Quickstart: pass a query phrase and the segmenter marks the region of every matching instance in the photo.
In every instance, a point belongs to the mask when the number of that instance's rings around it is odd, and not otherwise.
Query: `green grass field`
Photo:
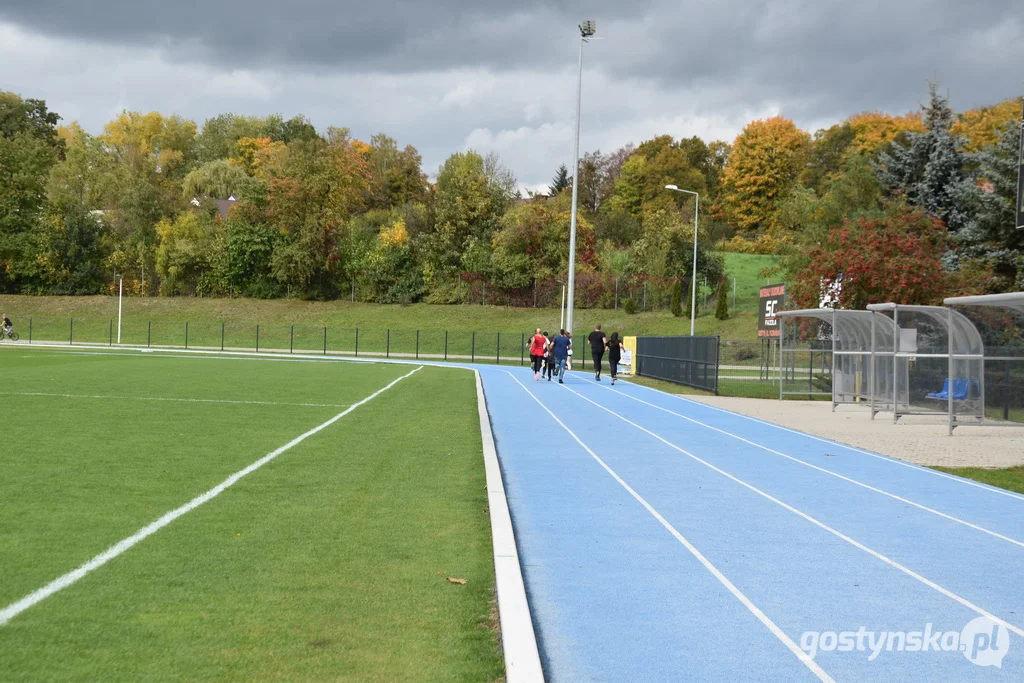
[[[290,449],[205,504],[185,514],[72,585],[0,625],[0,680],[326,680],[498,680],[503,674],[493,603],[494,576],[474,380],[470,372],[426,367]],[[0,351],[4,406],[0,522],[0,610],[31,593],[410,371],[410,366],[274,360],[213,359],[9,349]],[[464,585],[450,583],[446,577],[467,579]]]

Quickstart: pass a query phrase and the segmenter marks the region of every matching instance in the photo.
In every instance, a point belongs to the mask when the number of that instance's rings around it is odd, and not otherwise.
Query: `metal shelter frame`
[[[946,415],[950,434],[968,418],[974,425],[984,422],[984,344],[978,329],[967,317],[950,307],[896,304],[890,303],[868,304],[868,311],[891,314],[891,326],[893,337],[891,403],[894,424],[904,415],[942,415],[944,411],[915,408],[911,402],[909,376],[910,363],[920,358],[947,359],[947,378]],[[907,348],[899,326],[901,312],[925,316],[945,331],[948,347],[945,353],[921,353],[915,348]],[[967,379],[967,393],[963,398],[957,397],[953,388],[957,379]],[[873,404],[872,418],[876,412]],[[959,378],[959,373],[968,376]]]
[[[801,350],[794,347],[786,348],[785,319],[810,318],[828,323],[831,327],[831,348],[832,408],[834,412],[838,405],[870,404],[874,407],[874,397],[878,390],[876,352],[888,353],[891,357],[893,347],[891,322],[888,317],[872,311],[820,308],[778,312],[780,331],[779,371],[780,377],[780,399],[787,395],[808,395],[823,392],[803,391],[787,391],[783,382],[784,358]],[[881,377],[889,377],[884,372]]]
[[[949,307],[975,307],[998,308],[1010,310],[1024,316],[1024,291],[984,295],[949,297],[942,302]],[[982,378],[985,376],[985,363],[990,361],[1010,363],[1017,362],[1024,362],[1024,357],[1010,356],[985,356],[982,361],[983,365]],[[988,426],[1001,426],[1022,427],[1020,423],[984,419],[984,423]],[[1009,375],[1009,365],[1007,365],[1007,375]]]

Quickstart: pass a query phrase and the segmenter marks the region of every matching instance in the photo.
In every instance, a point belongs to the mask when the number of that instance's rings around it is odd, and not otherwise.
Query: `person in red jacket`
[[[535,377],[535,381],[539,381],[540,377],[541,365],[544,360],[544,356],[548,341],[546,337],[541,334],[541,329],[537,327],[534,334],[530,340],[530,356]]]

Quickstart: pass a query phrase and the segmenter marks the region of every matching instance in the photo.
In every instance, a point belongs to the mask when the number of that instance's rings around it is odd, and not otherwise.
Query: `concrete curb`
[[[497,594],[502,643],[506,668],[506,680],[510,683],[532,683],[544,680],[534,629],[528,603],[511,520],[480,373],[475,370],[480,425],[483,448],[492,535]]]

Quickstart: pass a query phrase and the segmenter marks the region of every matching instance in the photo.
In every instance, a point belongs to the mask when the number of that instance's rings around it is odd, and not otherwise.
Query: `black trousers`
[[[604,354],[604,349],[600,350],[592,350],[592,356],[594,363],[594,370],[596,375],[600,375],[601,371],[601,365]]]
[[[540,372],[543,359],[542,355],[531,355],[531,359],[533,371],[535,374]]]
[[[618,366],[620,357],[610,356],[609,357],[609,364],[610,368],[609,372],[612,378],[617,377]]]

